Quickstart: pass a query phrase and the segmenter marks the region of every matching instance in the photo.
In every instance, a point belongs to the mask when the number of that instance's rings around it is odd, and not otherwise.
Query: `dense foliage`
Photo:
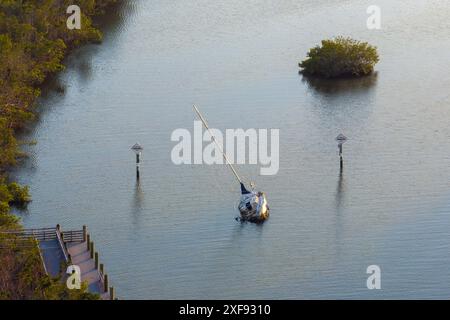
[[[103,11],[105,7],[117,0],[77,0],[76,4],[81,8],[82,18],[82,28],[78,30],[68,30],[66,24],[67,16],[66,11],[68,6],[75,3],[70,0],[0,0],[0,230],[20,229],[20,224],[17,218],[10,214],[10,205],[23,206],[30,201],[28,189],[8,180],[8,169],[16,164],[19,159],[24,156],[20,150],[16,135],[30,121],[34,118],[34,102],[40,94],[39,87],[49,75],[63,69],[62,60],[70,49],[88,41],[101,41],[101,33],[93,27],[91,17]],[[92,298],[96,296],[78,292],[68,292],[60,282],[45,276],[36,245],[18,246],[14,242],[0,238],[0,299],[28,299],[53,299]]]
[[[331,40],[323,40],[321,46],[317,46],[311,49],[308,53],[308,57],[299,64],[303,74],[323,77],[328,78],[334,78],[344,76],[360,76],[367,75],[373,72],[375,64],[379,61],[379,58],[376,47],[370,45],[366,42],[361,42],[350,38],[338,37]]]

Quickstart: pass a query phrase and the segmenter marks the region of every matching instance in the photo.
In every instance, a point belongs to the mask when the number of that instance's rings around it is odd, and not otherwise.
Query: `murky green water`
[[[49,93],[42,101],[42,117],[29,136],[39,142],[28,149],[32,157],[17,174],[20,181],[30,185],[34,200],[22,217],[27,227],[53,226],[58,223],[67,229],[88,225],[119,297],[128,298],[448,298],[450,294],[450,77],[450,6],[448,1],[377,1],[382,10],[382,30],[367,30],[366,25],[368,1],[233,0],[229,1],[152,1],[130,0],[105,19],[105,41],[101,46],[87,46],[70,56],[67,69],[58,79],[66,88],[65,94]],[[234,219],[239,190],[226,166],[174,166],[170,159],[172,130],[193,127],[192,102],[198,104],[214,128],[280,128],[280,172],[275,176],[259,176],[259,166],[238,166],[241,173],[255,181],[268,195],[273,214],[263,226],[237,223]],[[381,58],[375,77],[331,84],[305,81],[297,73],[297,62],[321,39],[337,35],[347,35],[377,44]],[[382,267],[382,291],[366,289],[366,268],[373,263]],[[135,184],[134,154],[128,149],[138,140],[144,147],[140,187]],[[341,174],[334,137],[343,131],[350,139],[344,147],[345,167]]]

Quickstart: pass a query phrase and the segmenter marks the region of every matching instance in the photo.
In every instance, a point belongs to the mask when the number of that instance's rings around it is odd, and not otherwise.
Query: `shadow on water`
[[[49,75],[40,87],[41,94],[35,103],[37,111],[35,115],[35,121],[29,123],[18,135],[20,140],[28,141],[33,136],[35,131],[39,126],[42,120],[48,112],[53,110],[64,103],[67,88],[71,86],[67,82],[67,73],[74,71],[81,81],[87,81],[91,79],[93,74],[92,61],[92,57],[101,49],[102,43],[98,44],[86,44],[74,50],[63,59],[63,64],[66,65],[66,69],[56,74]],[[104,33],[104,39],[103,43],[111,39],[115,39],[123,31],[125,23],[129,20],[129,16],[135,14],[137,5],[135,0],[120,0],[105,14],[94,18],[94,25]],[[35,169],[34,158],[33,152],[34,148],[24,144],[21,149],[30,156],[23,159],[20,166],[12,169],[11,176],[16,179],[19,172],[25,167],[30,172]]]
[[[355,92],[356,91],[366,91],[370,89],[376,85],[378,77],[378,73],[376,72],[370,75],[358,78],[350,78],[328,79],[318,78],[320,77],[307,76],[300,73],[302,77],[302,82],[306,82],[309,88],[321,93],[328,94],[336,94],[345,93],[349,91]]]
[[[327,79],[302,75],[302,79],[301,83],[307,87],[306,90],[312,95],[314,103],[311,103],[311,114],[317,117],[316,129],[320,132],[326,132],[330,128],[337,127],[339,131],[346,130],[354,131],[361,130],[370,122],[370,118],[377,99],[377,92],[378,72],[371,75],[358,78],[349,78]]]
[[[137,7],[136,0],[121,0],[112,5],[108,10],[108,13],[97,17],[94,20],[95,26],[99,28],[103,32],[105,37],[114,37],[114,33],[116,33],[124,28],[125,22],[129,20],[128,18],[136,13]]]
[[[98,28],[103,33],[103,41],[99,44],[91,44],[83,46],[75,51],[68,58],[68,66],[77,72],[77,74],[81,80],[86,81],[91,79],[93,74],[92,62],[92,58],[99,50],[103,50],[102,43],[115,39],[124,31],[126,23],[130,21],[129,17],[135,14],[136,10],[135,0],[122,0],[112,5],[105,14],[94,17],[93,22],[96,28]]]
[[[40,97],[36,100],[36,104],[38,111],[36,114],[36,121],[30,123],[19,135],[20,139],[25,139],[32,134],[35,129],[39,124],[39,119],[42,117],[55,106],[62,104],[65,98],[65,93],[67,88],[67,84],[64,76],[68,69],[75,71],[81,80],[88,81],[92,76],[92,57],[97,51],[101,49],[102,43],[98,44],[86,44],[74,50],[63,59],[63,64],[67,66],[66,70],[56,74],[49,75],[40,87],[41,93]],[[116,38],[123,28],[129,16],[134,14],[136,10],[136,4],[131,0],[122,0],[113,5],[113,7],[105,14],[94,18],[94,25],[103,32],[105,39]]]
[[[75,49],[64,59],[63,64],[72,70],[76,71],[81,80],[89,80],[92,76],[92,57],[99,50],[101,50],[102,43],[109,39],[114,39],[121,33],[129,16],[134,14],[136,10],[136,6],[133,0],[123,0],[112,5],[113,7],[108,10],[108,13],[94,18],[94,25],[101,30],[104,36],[104,41],[99,44],[87,44],[83,45],[79,48]],[[62,75],[64,75],[65,71],[56,75],[52,75],[48,77],[41,87],[41,95],[37,102],[39,109],[39,116],[47,111],[47,105],[54,105],[60,103],[63,98],[67,86]]]

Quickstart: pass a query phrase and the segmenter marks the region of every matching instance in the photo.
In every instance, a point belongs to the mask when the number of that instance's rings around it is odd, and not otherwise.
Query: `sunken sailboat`
[[[240,221],[247,221],[256,223],[260,223],[268,219],[270,211],[265,193],[258,191],[248,190],[236,170],[211,131],[206,121],[196,106],[194,104],[193,108],[214,142],[217,146],[222,154],[227,164],[230,168],[233,174],[240,184],[241,195],[238,207],[240,214]]]

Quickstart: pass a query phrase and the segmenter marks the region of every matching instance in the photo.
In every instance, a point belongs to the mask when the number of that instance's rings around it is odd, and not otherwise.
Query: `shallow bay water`
[[[26,138],[37,140],[37,144],[26,148],[31,156],[15,174],[20,182],[29,185],[34,199],[26,212],[19,212],[26,227],[47,227],[61,224],[64,229],[78,229],[87,224],[120,299],[211,299],[394,298],[448,298],[450,294],[450,103],[450,6],[447,0],[377,1],[382,10],[382,30],[368,30],[366,25],[368,1],[231,0],[227,1],[129,0],[101,20],[105,37],[102,45],[87,45],[67,57],[67,68],[56,80],[66,91],[58,94],[48,88],[40,102],[40,119]],[[280,170],[276,176],[260,176],[258,165],[240,165],[237,170],[267,193],[271,208],[271,219],[262,225],[236,223],[239,187],[225,166],[175,166],[170,159],[172,131],[178,128],[193,130],[193,103],[197,104],[214,128],[280,128]],[[360,80],[308,81],[298,74],[298,63],[319,40],[339,35],[351,36],[377,45],[381,59],[375,75]],[[366,289],[366,267],[373,264],[381,266],[382,290]],[[136,184],[134,158],[130,148],[137,140],[143,145],[140,186]],[[350,139],[344,146],[344,170],[340,172],[335,137],[342,132]]]

